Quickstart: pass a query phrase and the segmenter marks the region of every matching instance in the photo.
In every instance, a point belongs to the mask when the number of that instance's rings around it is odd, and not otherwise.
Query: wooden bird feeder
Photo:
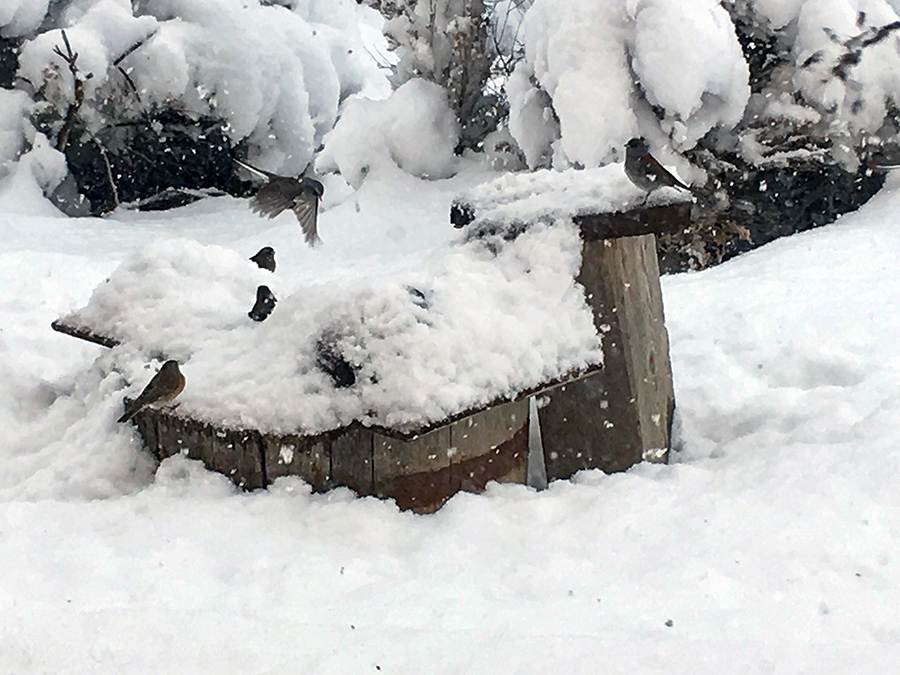
[[[437,509],[459,490],[479,492],[491,481],[541,484],[533,479],[535,467],[551,480],[568,478],[581,469],[624,470],[641,461],[667,462],[674,404],[672,374],[663,311],[654,235],[678,231],[689,225],[690,203],[679,202],[618,212],[578,214],[574,218],[582,237],[582,265],[577,280],[584,288],[598,334],[602,336],[604,364],[579,371],[478,409],[464,410],[440,422],[419,428],[368,427],[358,423],[316,435],[265,433],[259,430],[221,427],[190,417],[178,410],[143,410],[132,419],[146,447],[160,460],[179,453],[202,461],[209,469],[224,473],[245,490],[264,488],[282,476],[300,476],[318,492],[345,485],[357,494],[393,498],[400,508],[426,513]],[[118,341],[99,334],[73,316],[52,323],[55,330],[109,347]],[[455,204],[452,220],[458,225],[477,216],[478,205]],[[539,424],[542,447],[533,441]]]

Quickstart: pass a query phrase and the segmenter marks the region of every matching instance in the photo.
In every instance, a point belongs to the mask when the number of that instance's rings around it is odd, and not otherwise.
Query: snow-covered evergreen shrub
[[[385,76],[367,52],[363,31],[378,32],[382,17],[352,0],[310,0],[300,3],[262,4],[231,0],[62,0],[50,4],[29,0],[9,0],[14,8],[0,8],[0,31],[25,37],[19,56],[17,86],[29,89],[37,101],[33,121],[58,147],[82,158],[92,153],[90,175],[78,182],[82,189],[92,182],[105,182],[110,189],[96,212],[126,200],[114,184],[121,173],[135,168],[134,157],[123,158],[120,153],[155,129],[162,145],[194,122],[197,133],[181,134],[182,146],[169,149],[186,159],[202,153],[202,144],[209,141],[202,130],[218,123],[225,140],[217,145],[223,155],[212,162],[218,165],[237,144],[251,161],[274,171],[297,174],[309,164],[327,132],[334,126],[342,100],[361,92],[383,97],[390,90]],[[220,172],[199,179],[207,187],[224,188]],[[140,127],[134,138],[123,137],[122,129]],[[183,181],[173,176],[171,186],[191,187]],[[150,163],[164,173],[161,157]],[[175,127],[167,128],[165,120],[174,120]],[[165,185],[164,176],[153,185]],[[110,140],[118,147],[105,147]]]
[[[564,7],[552,0],[535,0],[524,20],[525,54],[509,81],[510,129],[530,167],[590,167],[621,160],[625,141],[638,134],[647,138],[657,156],[697,186],[700,196],[693,230],[661,245],[674,268],[708,265],[779,235],[825,222],[866,200],[881,185],[881,176],[867,171],[866,163],[875,150],[897,142],[900,89],[900,16],[887,0],[594,0],[569,0]]]

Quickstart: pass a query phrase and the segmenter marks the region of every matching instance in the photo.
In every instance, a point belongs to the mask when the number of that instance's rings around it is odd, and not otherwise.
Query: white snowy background
[[[665,277],[663,289],[682,431],[670,466],[641,465],[616,476],[588,470],[541,493],[518,485],[491,485],[484,495],[459,494],[432,516],[400,513],[392,502],[354,498],[346,489],[315,496],[301,480],[283,478],[265,492],[239,493],[227,479],[180,457],[153,466],[130,425],[115,425],[127,387],[110,351],[50,331],[50,321],[84,305],[94,289],[130,256],[186,239],[240,259],[268,244],[276,248],[281,287],[290,292],[417,270],[442,255],[458,234],[447,223],[452,198],[496,176],[475,160],[450,158],[453,129],[423,124],[407,137],[390,121],[424,107],[439,114],[441,97],[418,84],[379,103],[347,97],[345,129],[325,137],[356,65],[318,71],[321,42],[299,42],[326,3],[308,0],[279,25],[246,22],[255,37],[268,36],[282,74],[323,76],[306,104],[250,79],[237,81],[261,106],[253,115],[235,104],[234,129],[249,134],[269,168],[296,167],[325,139],[323,159],[347,174],[329,177],[320,228],[325,245],[310,251],[289,214],[272,221],[257,219],[240,199],[213,198],[167,213],[118,212],[105,219],[66,219],[43,199],[39,186],[59,177],[59,161],[38,136],[35,151],[14,162],[28,133],[22,95],[0,92],[0,468],[0,673],[356,673],[896,673],[900,643],[900,361],[895,344],[900,330],[899,178],[894,177],[868,205],[832,225],[779,241],[706,272]],[[594,33],[577,18],[600,4],[579,0],[547,26],[546,53],[565,57],[528,61],[545,87],[570,93],[595,76],[610,78],[604,94],[560,110],[561,135],[533,152],[578,153],[597,163],[641,126],[622,101],[629,85],[602,64],[621,63],[622,53],[601,40],[595,53],[577,53],[573,35]],[[254,71],[253,52],[229,39],[241,3],[147,2],[132,29],[162,26],[153,55],[232,92],[234,72],[212,55],[221,48]],[[681,107],[684,138],[731,114],[746,84],[724,58],[700,72],[683,72],[639,49],[639,35],[625,31],[620,44],[638,49],[659,105]],[[103,63],[113,37],[105,18],[131,9],[131,2],[85,0],[73,3],[71,22],[100,41],[84,52]],[[777,23],[832,10],[888,12],[884,1],[758,1]],[[42,20],[47,2],[13,0],[0,6],[4,34],[25,34]],[[732,49],[715,2],[683,3],[713,48]],[[666,2],[606,2],[611,17],[643,15],[647,26],[667,19]],[[700,109],[666,88],[662,66],[719,95],[703,97]],[[350,1],[337,4],[348,22],[330,33],[342,51],[366,22]],[[357,92],[387,98],[382,73],[370,63]],[[520,129],[549,121],[538,108],[521,107]],[[276,121],[300,105],[298,137]],[[533,23],[546,20],[554,3],[536,0]],[[601,123],[590,137],[585,109],[593,104]],[[523,101],[540,98],[521,76]],[[887,77],[887,55],[870,74]],[[32,53],[36,64],[50,46],[35,44]]]

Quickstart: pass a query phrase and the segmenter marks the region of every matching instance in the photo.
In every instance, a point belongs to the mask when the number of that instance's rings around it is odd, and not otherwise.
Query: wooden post
[[[674,393],[654,237],[650,234],[605,238],[611,232],[621,233],[633,224],[644,224],[656,217],[667,219],[666,228],[689,220],[689,210],[682,204],[623,215],[624,223],[617,223],[614,213],[599,217],[582,219],[583,250],[581,271],[577,279],[584,287],[604,349],[604,370],[549,393],[549,404],[540,411],[548,480],[567,478],[580,469],[598,468],[608,472],[624,470],[643,460],[667,462],[674,401]]]

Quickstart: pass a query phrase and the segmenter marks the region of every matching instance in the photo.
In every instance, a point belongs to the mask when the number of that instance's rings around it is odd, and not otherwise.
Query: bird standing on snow
[[[125,413],[116,421],[119,423],[126,422],[145,407],[160,407],[171,401],[181,393],[185,386],[186,381],[179,369],[178,363],[174,360],[167,360],[146,386],[137,398],[132,401],[126,408]]]
[[[646,141],[642,138],[632,138],[626,145],[626,155],[624,165],[624,169],[627,176],[635,185],[649,194],[653,191],[664,186],[675,187],[690,191],[690,188],[681,182],[672,174],[655,158],[651,155]]]
[[[275,255],[274,249],[270,246],[265,246],[258,251],[255,255],[250,258],[258,267],[274,273],[276,268]]]
[[[252,210],[271,219],[288,209],[293,211],[304,234],[306,243],[312,246],[319,240],[317,233],[317,218],[319,203],[324,193],[324,186],[319,180],[306,176],[290,177],[280,176],[257,168],[234,158],[236,164],[267,179],[267,183],[261,187],[251,201]]]
[[[254,305],[249,312],[248,315],[251,319],[258,322],[262,322],[270,315],[274,308],[277,300],[268,286],[260,285],[257,289],[256,300]]]

